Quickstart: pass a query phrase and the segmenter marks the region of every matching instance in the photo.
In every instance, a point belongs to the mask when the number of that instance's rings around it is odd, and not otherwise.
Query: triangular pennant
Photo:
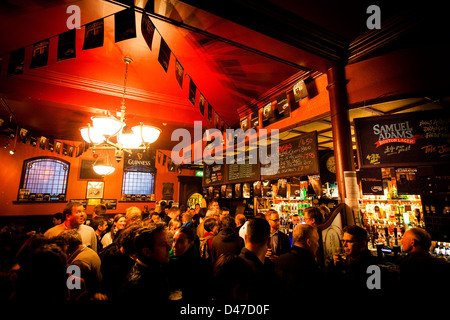
[[[167,44],[164,40],[165,39],[161,38],[161,42],[158,59],[159,62],[165,71],[167,72],[168,66],[169,66],[171,51]]]
[[[97,20],[90,23],[85,26],[85,37],[83,46],[82,50],[86,50],[95,48],[103,46],[104,40],[104,18]]]
[[[76,29],[72,29],[63,33],[58,36],[58,44],[57,57],[57,61],[67,60],[68,59],[75,58],[76,56],[75,43],[76,45]]]
[[[131,8],[123,10],[114,14],[115,28],[115,43],[132,38],[136,38],[135,14],[135,10],[132,6]]]
[[[30,68],[36,68],[46,66],[48,62],[49,46],[49,41],[48,39],[34,44],[33,47],[32,59],[31,61]]]

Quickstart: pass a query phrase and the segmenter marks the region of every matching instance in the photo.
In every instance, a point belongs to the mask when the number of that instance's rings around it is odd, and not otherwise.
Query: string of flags
[[[172,54],[175,58],[175,77],[181,89],[183,84],[183,79],[185,75],[190,78],[188,94],[188,99],[195,108],[196,102],[197,90],[199,95],[198,104],[199,111],[203,117],[206,111],[208,122],[214,127],[224,132],[229,126],[212,107],[207,100],[204,95],[200,92],[191,76],[185,72],[183,67],[170,48],[160,33],[156,28],[145,11],[142,13],[141,32],[150,50],[153,50],[152,45],[154,33],[158,32],[161,36],[158,61],[167,74],[169,64]],[[115,43],[137,37],[135,11],[132,7],[113,14],[114,18],[115,34]],[[84,25],[85,36],[82,50],[88,50],[102,47],[104,43],[104,19],[110,16],[108,16]],[[58,37],[58,45],[56,58],[58,62],[70,59],[76,58],[76,29],[72,29],[53,37]],[[48,65],[50,38],[48,38],[33,44],[32,55],[30,69],[43,67]],[[25,47],[10,52],[7,70],[7,76],[13,76],[23,74],[25,58]],[[6,55],[0,55],[0,71],[3,59]]]
[[[63,156],[72,157],[77,157],[81,156],[84,152],[88,150],[90,144],[83,142],[77,145],[72,144],[65,141],[61,141],[50,138],[43,136],[38,136],[31,133],[25,128],[9,123],[7,129],[3,129],[3,132],[10,132],[9,137],[11,140],[16,139],[21,143],[29,145],[33,147],[38,147],[43,150],[47,150]],[[16,131],[18,136],[16,138]]]

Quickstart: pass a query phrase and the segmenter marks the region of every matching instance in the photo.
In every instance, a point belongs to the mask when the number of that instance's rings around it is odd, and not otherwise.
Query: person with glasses
[[[324,216],[323,214],[318,207],[309,207],[305,209],[304,213],[304,217],[303,219],[305,223],[316,227],[324,222]]]
[[[344,289],[346,293],[358,296],[360,294],[365,294],[371,292],[367,285],[367,280],[370,274],[367,273],[368,267],[372,265],[376,265],[375,257],[373,257],[368,249],[368,235],[365,229],[355,225],[344,227],[344,233],[341,243],[343,250],[343,256],[336,252],[333,257],[333,262],[328,268],[328,274],[335,285]]]
[[[289,236],[279,230],[280,225],[280,221],[279,214],[276,210],[272,209],[267,212],[266,217],[269,223],[270,227],[270,241],[268,253],[266,254],[266,258],[270,259],[271,262],[275,262],[280,255],[286,253],[290,252],[291,248],[291,242]]]

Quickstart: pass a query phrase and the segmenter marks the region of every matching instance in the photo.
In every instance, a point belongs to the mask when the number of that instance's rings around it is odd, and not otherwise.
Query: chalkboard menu
[[[261,179],[267,180],[285,177],[310,175],[319,173],[319,162],[317,144],[317,132],[314,131],[295,138],[279,143],[278,152],[278,156],[274,164],[261,165],[261,169],[265,168],[261,173]]]
[[[256,150],[255,154],[249,153],[245,154],[245,164],[228,164],[227,167],[228,173],[227,178],[229,183],[244,182],[254,181],[260,179],[260,170],[259,163],[257,158],[258,150]]]
[[[448,163],[450,159],[450,114],[448,111],[434,110],[433,111],[406,113],[395,115],[361,118],[354,119],[355,129],[358,148],[358,157],[360,168],[369,167],[396,166],[432,164]]]
[[[204,167],[203,176],[203,186],[215,185],[224,184],[226,180],[225,179],[225,164],[216,164],[206,165],[205,163]]]

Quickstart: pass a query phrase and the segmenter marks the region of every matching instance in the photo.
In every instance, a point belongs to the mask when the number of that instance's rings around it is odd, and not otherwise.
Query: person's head
[[[212,233],[217,234],[219,229],[219,225],[217,219],[213,218],[207,218],[204,222],[204,227],[205,231]]]
[[[69,229],[77,228],[82,224],[84,223],[84,208],[82,203],[80,202],[75,201],[67,204],[63,211],[64,222],[66,223],[67,227],[71,228]]]
[[[217,200],[213,200],[209,203],[208,208],[209,209],[216,211],[218,214],[220,211],[220,209],[219,204]]]
[[[216,211],[212,209],[208,209],[205,216],[206,218],[210,217],[214,217],[218,219],[219,219],[219,215],[218,211]]]
[[[213,267],[212,276],[214,295],[215,299],[225,301],[248,300],[248,294],[250,287],[250,282],[252,271],[248,264],[242,259],[239,256],[231,254],[221,254],[219,257]]]
[[[141,261],[145,263],[151,262],[155,262],[161,264],[165,264],[169,262],[169,253],[170,247],[168,243],[168,237],[166,229],[164,224],[153,224],[146,227],[142,227],[137,230],[134,243],[135,243],[136,257]]]
[[[52,222],[54,226],[58,225],[62,223],[62,219],[63,217],[61,212],[59,212],[55,213],[52,217]]]
[[[305,209],[304,214],[304,220],[306,224],[309,224],[315,226],[319,225],[323,223],[324,218],[322,213],[318,207],[309,207]]]
[[[92,215],[92,218],[95,218],[97,216],[105,215],[107,210],[106,205],[103,204],[99,204],[94,207]]]
[[[120,230],[125,228],[126,224],[126,217],[122,214],[118,214],[114,216],[113,224],[113,228],[110,229],[114,232],[114,230]]]
[[[267,220],[259,218],[255,218],[247,221],[247,232],[245,236],[245,242],[247,248],[247,244],[255,245],[260,247],[267,246],[270,236],[270,226]]]
[[[46,303],[50,302],[52,303],[65,302],[67,298],[67,256],[60,247],[53,243],[48,243],[41,246],[28,255],[21,265],[20,269],[20,273],[15,283],[15,289],[14,300],[21,302]]]
[[[182,222],[183,224],[188,222],[191,221],[192,221],[192,215],[188,212],[186,212],[182,214]]]
[[[277,211],[272,209],[270,209],[267,213],[266,217],[269,223],[271,230],[272,233],[279,230],[280,222],[279,215]]]
[[[171,234],[175,234],[176,230],[178,230],[181,226],[181,222],[179,220],[175,220],[173,219],[169,221],[168,226],[168,230]]]
[[[425,230],[420,228],[411,228],[404,233],[402,241],[402,251],[408,253],[423,251],[428,252],[431,245],[431,237],[429,233]]]
[[[293,231],[293,244],[307,250],[315,256],[319,247],[319,235],[316,227],[306,224],[298,224]]]
[[[106,231],[108,227],[107,221],[105,217],[103,216],[97,216],[93,218],[90,224],[90,225],[99,235],[103,235]]]
[[[300,218],[298,214],[294,214],[293,216],[292,214],[292,222],[293,226],[295,226],[300,223]]]
[[[236,228],[235,220],[231,216],[227,215],[221,219],[221,224],[220,229],[223,230],[227,229],[230,230],[234,231]]]
[[[225,207],[222,207],[220,210],[220,214],[223,216],[230,215],[230,211],[229,208]]]
[[[351,225],[353,226],[348,226],[344,228],[344,233],[342,241],[344,249],[344,253],[346,256],[350,256],[354,257],[359,255],[362,251],[367,250],[368,239],[368,235],[365,229],[355,225]]]
[[[199,213],[201,208],[200,205],[201,204],[196,203],[198,204],[195,204],[194,210],[195,214],[198,214]]]
[[[178,219],[180,215],[180,208],[176,207],[172,207],[172,208],[168,210],[167,215],[172,219]]]
[[[140,226],[136,224],[132,224],[132,225],[126,227],[118,232],[117,236],[114,240],[114,242],[118,244],[120,251],[124,254],[131,255],[135,255],[136,251],[135,250],[135,245],[134,243],[137,232],[141,227]]]
[[[71,230],[66,230],[62,232],[56,237],[56,241],[61,247],[65,253],[69,256],[82,245],[82,240],[81,236],[78,232],[78,231],[74,229],[69,229]]]
[[[129,225],[133,223],[141,223],[142,219],[142,210],[137,207],[133,206],[128,208],[127,207],[125,216],[126,220],[126,225]]]
[[[243,225],[245,223],[246,219],[244,214],[237,214],[235,217],[235,223],[237,227],[239,227]]]
[[[151,216],[151,221],[152,219],[153,223],[160,223],[161,221],[160,215],[158,213],[154,212],[153,212]]]
[[[173,247],[173,255],[176,257],[182,256],[184,254],[191,248],[193,247],[194,243],[194,239],[195,235],[193,229],[189,227],[180,227],[176,232],[174,236]]]

